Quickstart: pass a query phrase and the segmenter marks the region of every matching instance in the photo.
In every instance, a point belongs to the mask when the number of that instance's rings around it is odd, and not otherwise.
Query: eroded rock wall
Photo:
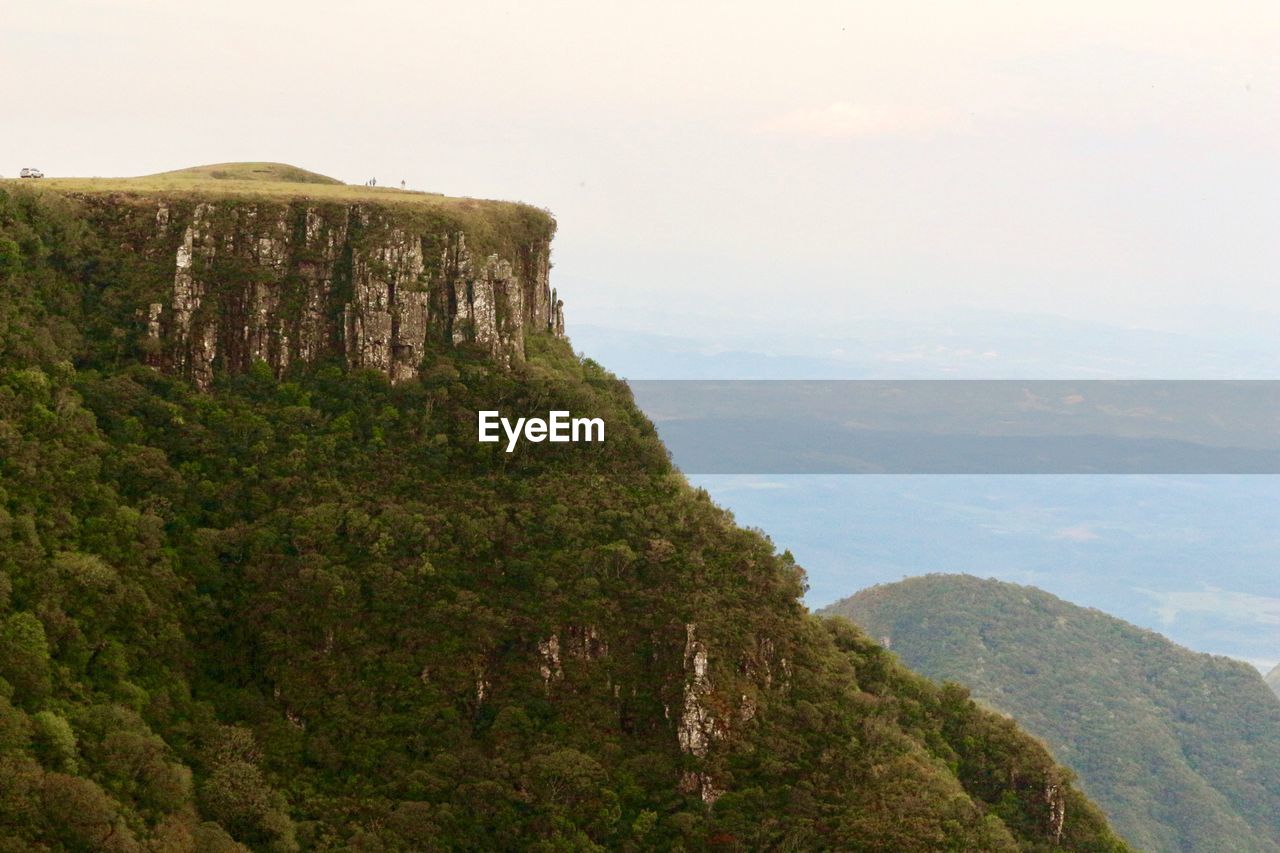
[[[523,359],[525,336],[532,331],[563,335],[563,306],[549,286],[550,234],[511,242],[510,257],[475,249],[465,230],[441,218],[415,217],[389,206],[311,202],[273,202],[233,199],[131,201],[131,216],[124,222],[113,205],[96,202],[100,225],[111,239],[121,239],[150,269],[154,287],[135,311],[148,362],[160,369],[184,376],[206,389],[217,372],[242,373],[261,360],[279,376],[293,363],[340,359],[350,366],[377,369],[396,382],[415,377],[429,348],[477,345],[505,366]]]

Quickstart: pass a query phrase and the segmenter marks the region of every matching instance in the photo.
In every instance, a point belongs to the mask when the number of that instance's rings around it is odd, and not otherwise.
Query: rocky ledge
[[[341,359],[350,367],[379,369],[396,382],[415,377],[431,347],[477,347],[505,366],[523,360],[525,334],[538,331],[563,336],[562,304],[549,284],[550,244],[555,222],[544,212],[518,205],[501,205],[505,219],[493,223],[477,212],[466,219],[407,204],[298,198],[165,196],[114,192],[79,194],[93,229],[125,251],[149,289],[135,297],[141,344],[146,362],[208,388],[217,372],[242,373],[261,360],[280,376],[293,363]]]

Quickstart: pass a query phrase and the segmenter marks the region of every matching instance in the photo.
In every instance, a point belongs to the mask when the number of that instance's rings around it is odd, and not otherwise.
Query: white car
[[[20,178],[43,178],[44,174],[39,169],[25,167],[20,170]]]

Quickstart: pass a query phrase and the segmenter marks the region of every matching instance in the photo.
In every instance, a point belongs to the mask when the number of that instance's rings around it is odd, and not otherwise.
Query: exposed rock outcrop
[[[682,751],[699,759],[706,759],[713,740],[723,736],[724,731],[718,724],[710,704],[713,691],[708,669],[708,653],[706,645],[697,638],[697,626],[689,623],[686,627],[686,641],[684,653],[685,681],[683,695],[683,705],[677,729],[677,738]],[[682,777],[679,788],[686,793],[697,792],[703,801],[710,806],[723,793],[710,772],[687,770]]]
[[[690,624],[686,626],[687,637],[684,656],[686,677],[683,700],[683,705],[678,732],[679,743],[683,751],[698,757],[705,756],[715,731],[714,718],[705,700],[712,690],[708,674],[708,660],[706,646],[696,638],[696,625]]]
[[[592,626],[568,625],[565,630],[565,640],[562,644],[559,633],[553,633],[546,639],[537,641],[537,647],[540,658],[539,672],[544,682],[544,686],[550,689],[551,681],[564,681],[563,659],[582,661],[586,663],[602,660],[608,656],[609,647],[599,628]],[[615,688],[615,697],[619,691]]]
[[[415,377],[429,348],[475,345],[507,367],[524,358],[525,334],[536,331],[564,335],[563,305],[549,285],[551,223],[501,241],[511,256],[479,251],[459,223],[390,205],[215,198],[203,201],[132,198],[128,203],[86,197],[92,220],[108,238],[125,242],[149,265],[156,288],[136,309],[148,363],[208,388],[216,372],[243,373],[260,360],[280,376],[293,362],[344,361],[348,366],[377,369],[396,382]]]
[[[553,633],[547,640],[539,641],[538,646],[539,653],[542,659],[539,669],[545,687],[550,688],[550,683],[553,678],[559,680],[563,680],[563,669],[561,661],[559,636]]]
[[[1066,802],[1065,793],[1060,785],[1050,776],[1045,782],[1045,799],[1048,810],[1049,830],[1055,844],[1060,843],[1065,826],[1066,814]]]

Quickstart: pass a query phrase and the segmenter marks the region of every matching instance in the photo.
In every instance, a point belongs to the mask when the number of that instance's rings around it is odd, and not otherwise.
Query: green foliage
[[[52,769],[72,773],[77,771],[77,748],[76,737],[67,720],[52,711],[43,710],[36,713],[32,718],[34,752],[44,765]]]
[[[20,271],[22,266],[22,255],[21,248],[17,242],[10,237],[0,238],[0,278],[14,275]]]
[[[623,384],[555,339],[530,337],[528,362],[506,371],[465,350],[434,352],[421,380],[391,385],[381,374],[302,364],[280,382],[265,370],[218,378],[208,394],[142,366],[114,323],[145,290],[129,253],[96,243],[77,226],[76,210],[46,197],[0,195],[0,234],[21,246],[23,266],[0,290],[0,322],[11,323],[0,347],[0,803],[0,824],[18,849],[294,850],[851,848],[881,849],[1121,849],[1101,818],[1036,742],[966,698],[915,677],[849,625],[825,625],[803,611],[804,572],[759,533],[745,530],[681,478]],[[514,453],[475,442],[475,411],[497,407],[514,416],[562,409],[606,419],[604,444],[524,444]],[[706,749],[682,749],[677,729],[705,724]],[[704,686],[691,685],[691,661],[702,655]]]
[[[201,180],[201,179],[341,185],[339,180],[287,164],[266,162],[237,162],[195,167],[158,174],[154,178]]]
[[[831,607],[830,612],[851,618],[877,637],[890,638],[893,648],[907,664],[932,677],[965,684],[983,701],[1012,714],[1080,774],[1084,789],[1108,811],[1117,829],[1135,845],[1152,850],[1269,850],[1280,846],[1280,777],[1280,708],[1257,673],[1245,664],[1180,648],[1164,638],[1093,610],[1082,609],[1034,588],[963,576],[932,575],[868,589]]]
[[[11,698],[26,707],[34,707],[47,696],[51,688],[50,660],[44,626],[36,616],[28,612],[12,613],[0,623],[0,673],[12,690]]]

